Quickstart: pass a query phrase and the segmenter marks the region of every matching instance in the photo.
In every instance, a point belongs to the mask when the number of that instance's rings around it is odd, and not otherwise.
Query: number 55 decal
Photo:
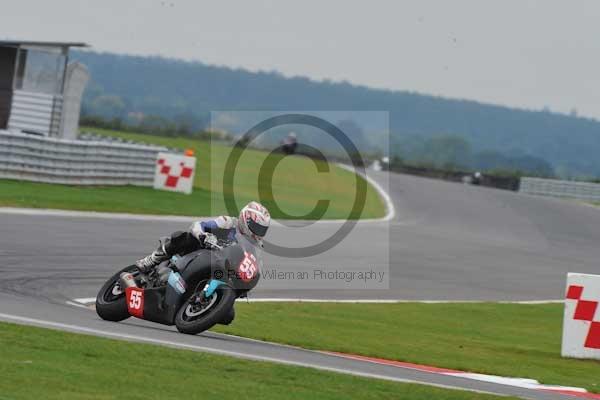
[[[130,300],[129,307],[138,310],[141,308],[141,302],[142,296],[140,292],[136,291],[132,291],[131,294]]]
[[[256,263],[257,261],[253,253],[245,252],[245,256],[238,268],[237,274],[238,278],[239,278],[245,282],[249,282],[257,275],[258,269]]]
[[[126,289],[126,299],[127,303],[128,311],[131,315],[139,318],[143,318],[144,298],[144,290],[139,288],[131,287]]]

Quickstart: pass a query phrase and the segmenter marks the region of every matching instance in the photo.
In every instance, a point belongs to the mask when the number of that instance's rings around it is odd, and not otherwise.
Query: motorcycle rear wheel
[[[196,296],[204,296],[201,292],[189,297],[178,310],[175,317],[175,324],[179,332],[194,335],[209,329],[229,316],[236,298],[235,290],[228,286],[222,284],[215,292],[211,298],[206,300],[205,309],[198,305],[196,301]]]
[[[119,278],[122,272],[131,272],[137,268],[132,265],[122,269],[106,281],[98,293],[96,300],[96,311],[99,317],[109,321],[118,322],[124,320],[130,317],[128,310],[125,296],[125,292],[122,291],[117,287]]]

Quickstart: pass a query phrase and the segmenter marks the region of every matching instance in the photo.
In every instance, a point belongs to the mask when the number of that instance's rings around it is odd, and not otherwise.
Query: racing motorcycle
[[[251,242],[242,235],[238,235],[238,240],[234,242],[215,240],[211,243],[205,241],[205,248],[185,255],[176,255],[147,272],[142,272],[134,264],[124,268],[111,277],[101,288],[96,299],[96,312],[102,319],[112,321],[122,321],[132,316],[166,325],[175,325],[180,332],[188,334],[196,334],[209,329],[217,324],[230,324],[236,315],[233,308],[236,298],[247,297],[248,292],[256,286],[260,277],[260,250]]]

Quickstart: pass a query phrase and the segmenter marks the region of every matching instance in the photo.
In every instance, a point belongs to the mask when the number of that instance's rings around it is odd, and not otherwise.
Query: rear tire
[[[99,317],[109,321],[118,322],[124,320],[130,317],[126,303],[125,292],[121,292],[121,294],[115,295],[113,289],[122,272],[132,272],[136,267],[132,265],[122,269],[114,275],[103,285],[98,294],[96,300],[96,311]]]
[[[221,321],[227,319],[235,302],[236,294],[234,290],[230,287],[225,285],[220,285],[215,292],[217,298],[213,305],[201,314],[196,317],[190,317],[188,313],[193,305],[193,302],[196,296],[192,295],[188,300],[184,302],[177,312],[175,318],[175,324],[179,332],[194,335],[209,329]]]

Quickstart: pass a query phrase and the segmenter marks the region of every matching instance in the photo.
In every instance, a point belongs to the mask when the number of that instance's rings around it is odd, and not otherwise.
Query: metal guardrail
[[[519,192],[528,194],[539,195],[563,198],[570,198],[591,201],[600,201],[600,184],[584,182],[556,180],[548,179],[525,177],[521,179]]]
[[[0,178],[78,185],[123,185],[152,186],[153,184],[157,153],[168,150],[163,147],[99,141],[65,140],[0,130]]]

